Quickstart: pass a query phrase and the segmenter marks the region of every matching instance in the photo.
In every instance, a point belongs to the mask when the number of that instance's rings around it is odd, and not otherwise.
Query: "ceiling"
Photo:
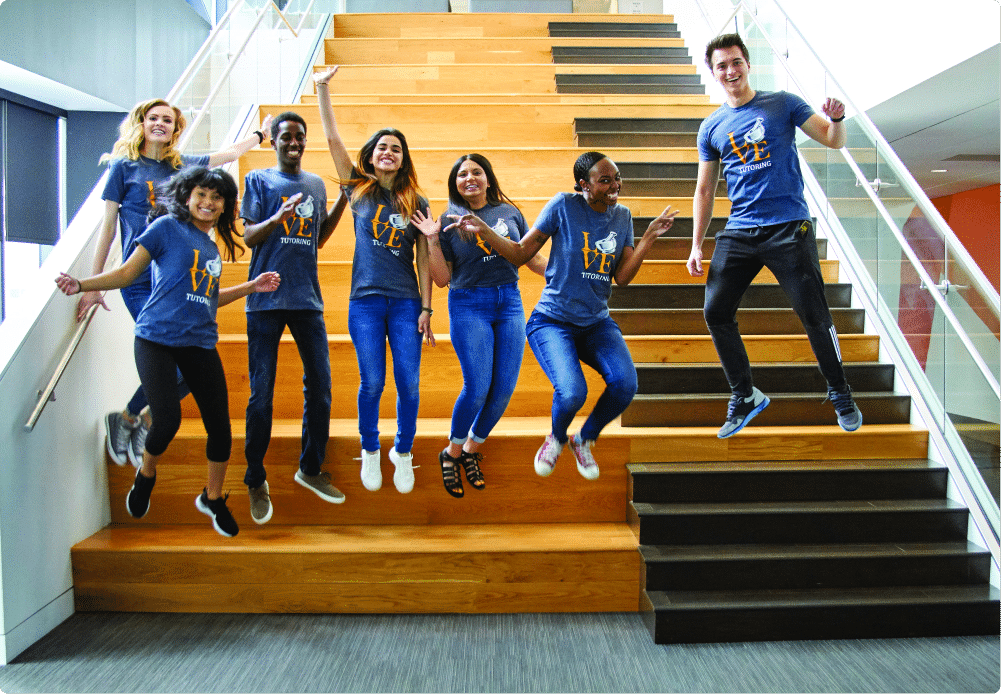
[[[1001,44],[998,44],[870,109],[867,113],[928,196],[934,198],[999,183],[1001,179],[1001,107],[999,103],[999,82],[1001,78]],[[946,172],[932,172],[943,168]]]

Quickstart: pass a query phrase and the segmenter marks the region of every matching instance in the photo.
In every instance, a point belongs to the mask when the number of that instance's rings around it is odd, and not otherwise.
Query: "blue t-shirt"
[[[286,175],[276,168],[250,171],[246,176],[240,215],[247,224],[256,224],[272,216],[289,197],[301,192],[302,198],[295,208],[293,216],[275,228],[267,238],[252,248],[249,276],[253,278],[265,271],[277,271],[283,280],[275,292],[250,294],[246,301],[246,311],[273,310],[324,310],[317,270],[318,246],[320,231],[326,219],[326,189],[321,177],[301,170],[297,175]]]
[[[559,193],[546,204],[533,227],[552,238],[549,263],[545,275],[547,284],[535,309],[554,319],[582,326],[590,325],[609,316],[607,302],[611,292],[613,275],[625,247],[634,245],[632,217],[629,209],[618,204],[611,206],[603,213],[595,212],[580,194]]]
[[[465,241],[454,231],[441,232],[439,237],[442,253],[446,261],[452,263],[450,286],[454,288],[493,287],[519,281],[519,271],[514,265],[502,257],[477,234],[475,241]],[[527,223],[519,210],[508,202],[495,205],[487,205],[474,213],[500,236],[518,242],[528,231]],[[458,207],[450,203],[441,219],[443,228],[454,221],[448,215],[466,215],[470,210]]]
[[[156,160],[141,156],[135,161],[123,158],[113,159],[109,166],[109,174],[102,196],[103,200],[119,203],[119,219],[122,247],[122,260],[127,259],[134,249],[137,238],[147,227],[147,216],[152,206],[155,186],[178,172],[165,160]],[[183,166],[207,166],[210,155],[190,156],[182,156]],[[132,286],[151,283],[150,272],[148,268],[134,281]]]
[[[216,318],[222,261],[218,248],[205,232],[188,223],[167,215],[154,220],[136,240],[152,257],[152,293],[136,320],[135,335],[156,343],[174,347],[191,346],[213,349],[219,339]]]
[[[377,295],[398,298],[420,298],[418,281],[414,267],[414,245],[421,232],[396,211],[389,192],[379,186],[377,196],[365,196],[351,202],[351,207],[354,218],[355,242],[352,269],[352,281],[349,299],[356,299],[371,295]],[[429,203],[426,199],[420,198],[420,209],[426,209]],[[353,186],[344,188],[350,197],[354,190]]]
[[[697,139],[700,161],[720,161],[732,207],[726,228],[733,229],[777,224],[811,218],[803,192],[804,186],[795,143],[795,129],[803,125],[815,112],[801,97],[785,92],[770,92],[758,91],[751,101],[735,109],[725,104],[704,120],[700,127]]]

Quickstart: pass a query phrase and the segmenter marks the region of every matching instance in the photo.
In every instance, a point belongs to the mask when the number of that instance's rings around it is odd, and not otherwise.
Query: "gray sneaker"
[[[265,524],[271,519],[273,512],[273,507],[270,499],[268,482],[266,481],[256,488],[248,488],[248,492],[250,503],[250,510],[252,518],[256,524]]]
[[[117,465],[124,466],[128,461],[127,452],[133,427],[128,422],[119,412],[111,412],[106,415],[106,445],[109,456]]]
[[[134,467],[138,468],[142,465],[145,448],[145,442],[149,432],[149,428],[145,424],[144,420],[140,416],[139,423],[135,428],[131,430],[129,442],[127,449],[129,459]]]
[[[321,472],[317,475],[306,475],[301,470],[297,470],[294,478],[297,483],[315,493],[321,498],[331,503],[337,504],[344,503],[346,496],[331,484],[329,472]]]

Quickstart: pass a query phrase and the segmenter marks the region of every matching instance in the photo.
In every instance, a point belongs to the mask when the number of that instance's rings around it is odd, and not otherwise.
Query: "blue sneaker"
[[[727,420],[716,435],[721,439],[727,438],[742,430],[753,418],[770,404],[770,399],[757,388],[753,386],[751,396],[744,398],[737,394],[732,394],[728,407]]]
[[[828,397],[834,406],[837,416],[837,420],[840,427],[847,432],[852,432],[857,430],[862,424],[863,419],[860,411],[852,397],[852,392],[850,387],[846,387],[845,393],[840,393],[833,391],[828,391]]]

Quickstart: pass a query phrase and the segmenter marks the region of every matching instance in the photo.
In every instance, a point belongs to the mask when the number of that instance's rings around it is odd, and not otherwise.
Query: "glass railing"
[[[242,0],[233,4],[166,99],[183,110],[188,121],[181,143],[182,150],[190,155],[218,151],[249,129],[245,126],[257,116],[257,107],[293,103],[300,93],[314,61],[322,56],[323,40],[329,24],[329,14],[314,11],[314,0],[290,0],[281,12],[271,0]]]
[[[1001,409],[999,319],[1001,303],[993,287],[865,113],[854,106],[776,0],[731,3],[704,1],[706,14],[716,21],[714,33],[739,32],[747,45],[756,90],[789,90],[815,106],[831,95],[848,104],[847,143],[843,150],[830,150],[798,132],[798,142],[810,202],[870,318],[879,321],[884,350],[893,356],[902,383],[912,395],[915,407],[930,430],[930,440],[954,470],[961,493],[996,555],[998,544],[998,450]]]

